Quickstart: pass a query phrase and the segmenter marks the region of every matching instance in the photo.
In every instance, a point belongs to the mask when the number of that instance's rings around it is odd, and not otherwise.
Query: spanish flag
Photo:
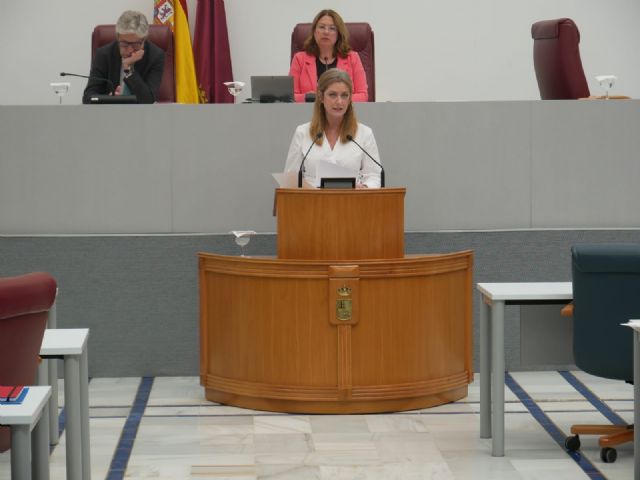
[[[174,34],[175,67],[176,97],[177,103],[185,103],[196,104],[200,102],[194,59],[188,20],[188,14],[186,0],[154,0],[154,23],[169,26]]]

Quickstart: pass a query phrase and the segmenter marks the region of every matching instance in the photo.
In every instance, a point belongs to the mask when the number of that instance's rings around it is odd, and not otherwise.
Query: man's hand
[[[122,59],[123,68],[128,69],[126,68],[131,66],[143,58],[144,54],[144,49],[139,49],[141,50],[134,51],[129,57],[123,58]]]

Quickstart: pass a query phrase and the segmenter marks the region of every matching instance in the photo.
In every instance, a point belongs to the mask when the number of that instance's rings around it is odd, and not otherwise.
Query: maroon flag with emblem
[[[224,82],[233,81],[232,69],[225,10],[224,0],[198,0],[197,6],[194,42],[194,52],[196,67],[196,71],[200,89],[206,98],[206,103],[234,103],[234,98],[225,87]]]

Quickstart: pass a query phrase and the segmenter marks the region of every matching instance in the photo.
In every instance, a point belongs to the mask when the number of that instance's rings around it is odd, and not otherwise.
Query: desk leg
[[[31,450],[30,429],[30,425],[13,425],[11,428],[11,447],[10,451],[11,461],[11,480],[32,480],[31,471]]]
[[[90,446],[90,432],[88,382],[88,354],[86,346],[80,358],[80,389],[81,423],[82,447],[82,462],[83,480],[91,480]]]
[[[49,436],[48,432],[49,424],[49,411],[46,405],[42,409],[41,417],[37,423],[31,435],[32,459],[33,478],[39,480],[50,480],[49,469]]]
[[[34,478],[41,480],[49,480],[49,445],[50,439],[48,431],[49,427],[49,410],[48,405],[44,405],[41,416],[31,435],[32,461],[32,466]],[[40,364],[37,371],[37,385],[49,385],[49,369],[48,361],[44,360]]]
[[[48,381],[47,385],[51,385],[51,396],[48,407],[49,411],[48,417],[49,421],[49,441],[51,445],[57,445],[59,441],[58,410],[59,410],[58,399],[58,360],[50,358],[45,361],[48,365]]]
[[[491,331],[489,319],[490,311],[490,307],[485,301],[484,295],[480,295],[480,438],[491,438]]]
[[[80,380],[80,360],[78,355],[66,355],[64,358],[64,376],[66,428],[66,454],[67,480],[82,480],[82,456],[81,433],[81,417]]]
[[[493,436],[492,443],[492,456],[497,457],[504,456],[504,401],[505,379],[504,336],[504,301],[494,301],[491,310],[491,336],[492,356],[491,361],[492,379],[492,432]]]
[[[57,445],[59,441],[58,410],[59,409],[58,400],[58,361],[55,359],[49,359],[45,362],[48,364],[48,383],[45,385],[50,385],[52,389],[48,407],[49,409],[49,441],[51,445]],[[55,301],[49,312],[48,324],[48,328],[53,329],[57,328],[57,314],[56,305]]]
[[[638,425],[640,421],[640,333],[635,331],[634,332],[634,425]],[[638,435],[634,435],[634,480],[640,480],[640,434]]]

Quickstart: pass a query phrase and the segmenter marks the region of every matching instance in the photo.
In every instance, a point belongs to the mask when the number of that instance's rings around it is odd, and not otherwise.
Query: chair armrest
[[[573,315],[574,303],[572,302],[563,307],[561,310],[561,316],[566,317],[572,317]]]

